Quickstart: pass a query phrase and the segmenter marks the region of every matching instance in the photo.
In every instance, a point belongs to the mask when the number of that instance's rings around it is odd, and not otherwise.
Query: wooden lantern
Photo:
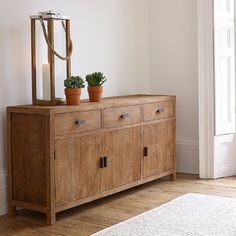
[[[69,17],[63,16],[51,11],[46,12],[42,12],[34,16],[30,16],[31,22],[31,39],[32,61],[32,98],[33,104],[38,105],[58,105],[64,103],[64,79],[71,77],[71,65],[72,43],[70,37],[70,21]],[[63,45],[65,53],[65,56],[61,56],[61,54],[56,51],[55,46],[55,24],[59,25],[58,24],[60,21],[65,32],[65,38],[63,38],[65,45]],[[56,90],[57,80],[57,76],[55,72],[55,59],[64,61],[63,67],[65,71],[65,75],[60,77],[60,86],[63,90],[63,97],[57,97]],[[47,63],[42,63],[38,58],[39,55],[42,55],[44,48],[44,56]],[[44,45],[43,49],[38,46],[40,39]],[[36,33],[37,35],[41,31],[41,38],[38,39]]]

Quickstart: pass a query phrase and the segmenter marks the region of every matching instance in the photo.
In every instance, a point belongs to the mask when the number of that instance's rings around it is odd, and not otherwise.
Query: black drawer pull
[[[84,120],[76,120],[74,123],[75,125],[80,126],[85,124],[87,122]]]
[[[166,110],[163,108],[159,108],[156,112],[156,113],[160,113],[159,114],[164,112]]]
[[[123,119],[128,119],[129,117],[129,113],[127,112],[125,112],[119,117]]]

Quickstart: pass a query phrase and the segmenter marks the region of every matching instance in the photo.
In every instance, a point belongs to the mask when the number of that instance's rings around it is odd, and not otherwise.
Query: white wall
[[[177,167],[178,171],[188,173],[198,173],[198,57],[197,52],[198,48],[197,35],[197,0],[150,0],[150,5],[151,59],[151,83],[152,93],[165,94],[175,94],[177,97]]]
[[[105,96],[113,95],[129,94],[141,92],[145,93],[149,91],[149,43],[148,24],[149,20],[148,15],[148,1],[138,0],[101,0],[97,1],[91,0],[59,0],[55,1],[41,0],[42,1],[34,0],[0,0],[0,13],[1,17],[0,24],[0,70],[1,74],[0,93],[0,214],[6,213],[6,128],[5,107],[11,105],[31,103],[31,82],[30,23],[29,16],[38,12],[51,9],[62,13],[71,17],[71,31],[74,44],[74,51],[72,59],[72,73],[75,75],[79,74],[83,76],[88,73],[100,70],[107,76],[108,81],[105,87]],[[83,94],[83,98],[87,97],[87,93],[84,88]]]

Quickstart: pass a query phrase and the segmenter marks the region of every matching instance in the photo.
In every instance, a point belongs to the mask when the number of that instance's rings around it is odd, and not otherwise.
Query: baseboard
[[[3,170],[0,170],[0,215],[4,215],[7,214],[7,171]]]
[[[177,138],[176,145],[176,155],[177,172],[183,173],[194,174],[199,174],[199,147],[198,140],[192,139],[181,138]]]

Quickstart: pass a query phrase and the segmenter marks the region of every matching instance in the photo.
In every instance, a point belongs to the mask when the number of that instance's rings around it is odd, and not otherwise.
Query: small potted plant
[[[79,105],[80,103],[81,88],[85,88],[84,81],[80,76],[71,76],[71,77],[65,80],[64,79],[65,92],[67,105]]]
[[[86,81],[88,84],[88,88],[89,98],[90,102],[100,102],[102,98],[103,87],[102,86],[106,81],[105,76],[100,72],[95,72],[91,74],[88,74],[86,77]]]

